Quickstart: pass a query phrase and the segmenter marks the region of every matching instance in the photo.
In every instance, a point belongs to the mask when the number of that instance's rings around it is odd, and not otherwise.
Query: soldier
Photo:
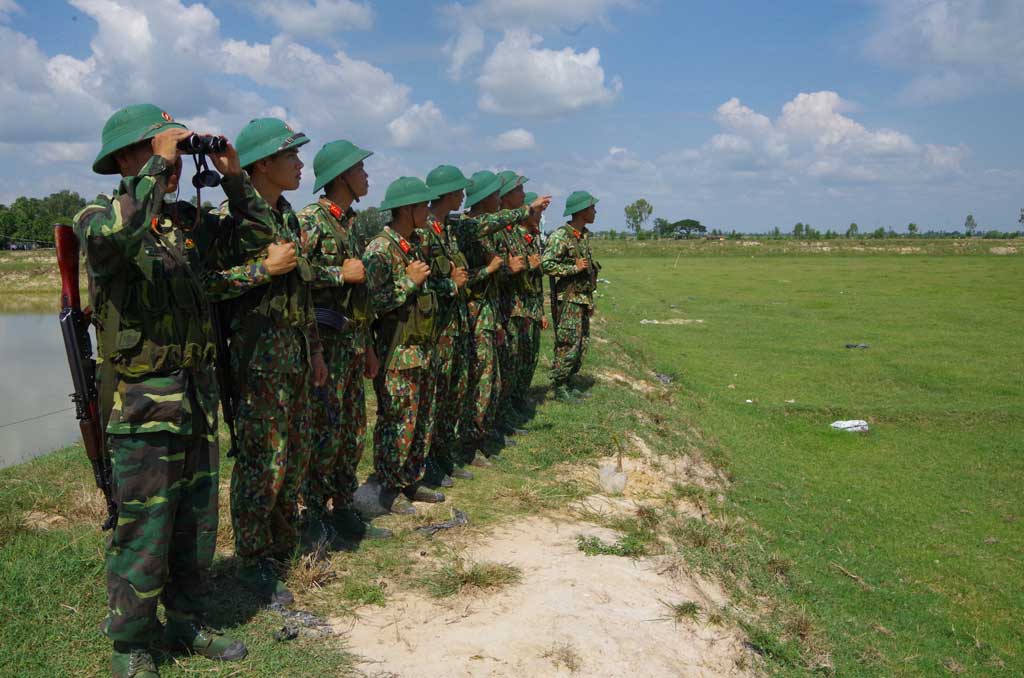
[[[364,247],[354,228],[356,212],[351,205],[369,192],[369,179],[363,161],[373,153],[344,140],[327,143],[314,158],[315,191],[325,190],[319,200],[299,212],[302,255],[309,259],[315,277],[313,297],[328,373],[326,388],[314,393],[312,426],[316,440],[304,489],[307,523],[316,539],[330,538],[335,530],[344,536],[357,539],[391,537],[391,531],[368,525],[353,507],[353,497],[358,485],[356,473],[363,451],[366,422],[364,378],[374,379],[380,366],[376,354],[368,339],[372,314],[362,259]],[[333,500],[333,514],[327,515],[327,500]]]
[[[432,431],[433,378],[431,360],[436,337],[434,324],[439,307],[438,293],[428,282],[431,271],[419,232],[426,225],[429,202],[437,197],[421,179],[401,176],[388,187],[380,210],[391,210],[391,223],[369,243],[363,258],[369,294],[376,319],[373,325],[375,348],[382,364],[374,380],[377,403],[377,419],[374,430],[374,472],[357,494],[358,505],[365,518],[384,511],[402,514],[416,513],[411,501],[444,502],[444,495],[420,485]],[[375,496],[375,508],[364,496]]]
[[[423,231],[424,243],[431,257],[433,274],[439,275],[447,265],[451,267],[451,277],[458,291],[441,309],[442,330],[435,348],[433,369],[436,379],[434,401],[434,426],[424,482],[428,486],[452,486],[452,478],[473,479],[472,473],[462,467],[472,462],[473,456],[467,457],[460,440],[461,427],[460,422],[468,388],[470,352],[472,348],[472,337],[470,333],[467,284],[469,265],[448,222],[450,215],[460,209],[470,182],[457,167],[442,164],[427,175],[426,185],[439,196],[431,202],[426,227]]]
[[[494,236],[507,256],[511,275],[504,278],[499,288],[500,304],[505,327],[504,342],[499,353],[502,389],[497,420],[499,428],[503,433],[515,435],[526,432],[518,426],[526,422],[526,417],[516,406],[514,398],[520,392],[519,379],[523,360],[522,347],[529,333],[530,320],[526,304],[529,286],[533,280],[527,276],[530,263],[527,258],[526,243],[521,236],[524,231],[523,222],[509,225]],[[525,196],[523,186],[529,179],[510,170],[499,173],[503,185],[499,193],[503,210],[517,209],[523,205]]]
[[[587,395],[569,385],[570,377],[579,371],[588,346],[590,317],[593,313],[593,293],[595,289],[597,269],[593,259],[586,227],[596,219],[596,204],[598,200],[585,191],[575,191],[567,199],[564,215],[570,217],[570,221],[553,233],[548,240],[542,260],[542,271],[551,277],[552,289],[552,315],[555,332],[554,356],[551,371],[551,379],[557,399],[564,401],[572,401]]]
[[[469,308],[473,339],[473,350],[466,407],[463,417],[463,443],[476,466],[491,465],[484,457],[474,453],[487,446],[492,458],[499,452],[495,447],[487,444],[494,434],[494,426],[500,383],[497,360],[499,341],[503,339],[498,317],[497,278],[504,264],[489,236],[536,213],[542,212],[550,202],[550,196],[538,197],[529,207],[500,211],[501,179],[489,171],[480,171],[473,175],[465,203],[470,212],[460,218],[456,227],[460,247],[466,255],[470,266],[469,283]]]
[[[309,394],[311,381],[314,386],[324,385],[327,373],[315,320],[309,283],[314,279],[308,261],[299,256],[295,271],[272,279],[255,267],[250,278],[237,286],[242,295],[231,304],[231,354],[233,381],[236,389],[238,449],[231,480],[231,508],[236,554],[243,562],[237,575],[244,583],[269,593],[272,601],[288,605],[294,599],[281,578],[282,563],[298,543],[298,493],[308,465],[311,444]],[[240,161],[252,177],[253,185],[273,211],[273,239],[286,245],[293,255],[299,243],[299,221],[282,192],[299,188],[302,166],[297,150],[309,140],[275,117],[252,120],[237,136]]]
[[[224,217],[199,212],[188,202],[165,202],[164,197],[176,193],[182,167],[178,144],[191,133],[155,105],[141,104],[118,110],[104,125],[101,150],[92,167],[95,173],[123,177],[113,196],[100,196],[75,217],[75,229],[86,254],[100,359],[99,384],[112,469],[112,484],[119,515],[106,549],[106,572],[109,612],[103,629],[114,644],[112,671],[115,677],[151,678],[158,675],[148,648],[160,631],[156,611],[158,599],[163,601],[167,619],[165,643],[218,660],[238,660],[247,654],[241,642],[211,633],[202,625],[201,579],[210,564],[215,550],[218,510],[217,390],[213,370],[215,350],[206,294],[222,291],[232,274],[214,274],[266,247],[271,222],[269,211],[241,168],[235,148],[211,156],[214,166],[222,173],[228,208]],[[269,275],[285,275],[295,263],[283,248],[271,247],[260,266]]]
[[[538,363],[541,340],[541,331],[548,329],[548,322],[544,310],[543,275],[541,268],[541,239],[540,226],[542,214],[537,213],[530,216],[522,226],[519,235],[525,244],[528,264],[526,292],[525,299],[526,313],[530,320],[528,330],[522,338],[520,349],[519,371],[515,390],[512,396],[512,403],[519,411],[526,412],[532,408],[527,395]],[[524,203],[532,203],[537,197],[537,193],[529,192],[524,196]]]

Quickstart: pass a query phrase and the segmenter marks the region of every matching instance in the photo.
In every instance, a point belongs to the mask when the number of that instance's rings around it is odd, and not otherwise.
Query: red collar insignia
[[[340,220],[343,214],[341,208],[336,204],[325,197],[322,199],[322,203],[328,210],[331,215],[336,219]]]
[[[511,232],[513,229],[513,225],[510,224],[505,227],[505,229],[506,231]]]
[[[573,229],[573,233],[576,238],[579,239],[580,239],[582,234],[580,231]]]
[[[399,237],[399,247],[402,249],[403,253],[407,254],[410,252],[411,248],[410,244],[403,238]]]
[[[437,235],[442,235],[443,230],[438,220],[435,219],[431,221],[431,226],[434,231]]]
[[[527,244],[532,244],[533,240],[533,239],[532,235],[528,233],[524,233],[524,239]]]

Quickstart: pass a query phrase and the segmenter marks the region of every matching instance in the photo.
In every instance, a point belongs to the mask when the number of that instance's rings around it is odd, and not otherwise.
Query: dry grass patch
[[[419,585],[433,597],[440,598],[475,592],[493,592],[518,583],[522,580],[522,572],[520,568],[504,563],[473,561],[460,554],[453,554],[451,560],[419,580]]]
[[[571,643],[565,642],[554,644],[541,654],[542,658],[549,659],[556,668],[563,667],[572,673],[577,673],[582,668],[583,660],[579,653]]]

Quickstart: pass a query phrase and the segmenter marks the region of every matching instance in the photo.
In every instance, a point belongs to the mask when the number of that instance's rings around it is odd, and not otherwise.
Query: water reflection
[[[69,396],[72,386],[56,312],[50,314],[0,315],[0,434],[0,468],[23,461],[76,441],[80,435]]]

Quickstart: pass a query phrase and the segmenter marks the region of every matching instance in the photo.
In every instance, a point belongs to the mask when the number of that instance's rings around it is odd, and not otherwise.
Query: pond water
[[[79,440],[79,431],[69,394],[73,388],[56,312],[50,314],[0,315],[0,467],[9,466],[64,446]]]

